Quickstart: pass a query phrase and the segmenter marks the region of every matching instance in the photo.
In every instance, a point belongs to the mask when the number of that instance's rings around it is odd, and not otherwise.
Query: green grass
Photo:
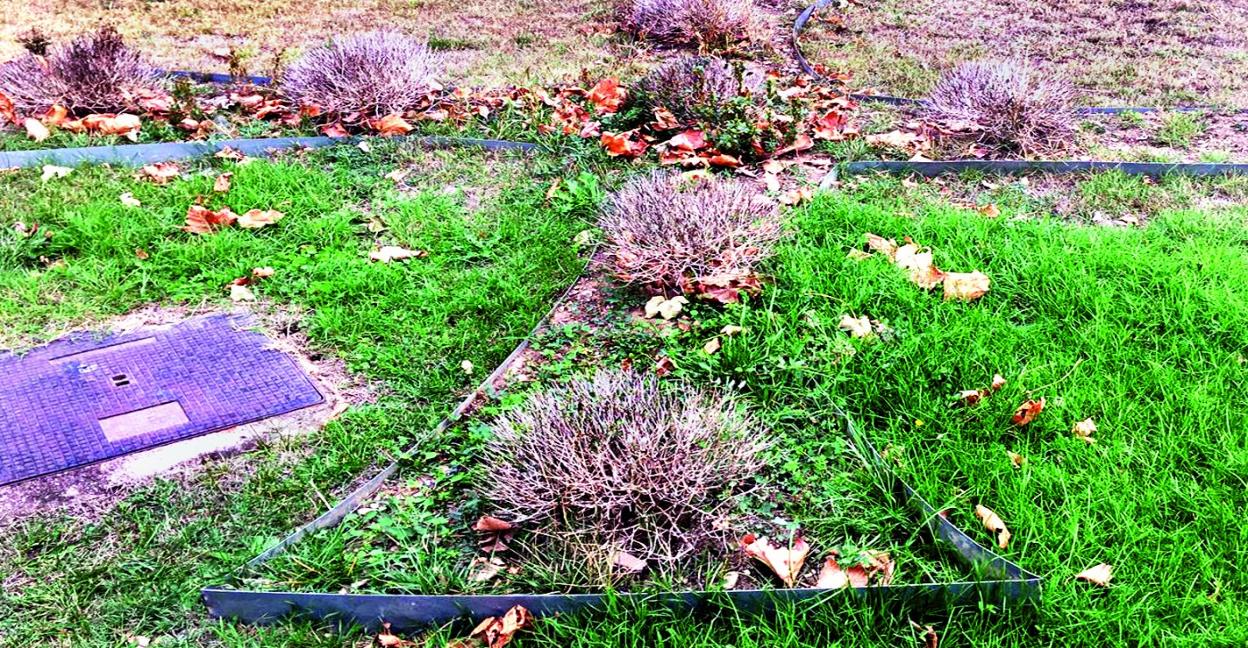
[[[148,302],[229,305],[223,286],[259,265],[278,271],[255,289],[260,299],[310,309],[301,325],[319,351],[338,355],[384,392],[378,403],[354,408],[319,432],[269,443],[241,458],[213,463],[194,476],[156,480],[95,521],[54,514],[10,525],[0,534],[0,646],[27,646],[61,640],[76,646],[126,646],[126,633],[166,637],[167,645],[301,645],[337,643],[301,627],[282,631],[283,639],[261,640],[251,631],[207,623],[196,590],[221,581],[244,561],[337,498],[353,479],[421,437],[482,375],[466,376],[460,362],[491,368],[526,334],[552,298],[582,267],[572,240],[583,227],[582,206],[565,201],[547,208],[544,188],[565,170],[556,159],[495,158],[469,152],[414,154],[378,144],[370,156],[348,146],[295,159],[226,167],[235,174],[231,192],[212,201],[235,209],[274,208],[287,213],[279,224],[257,231],[230,230],[202,237],[180,232],[187,205],[213,185],[210,168],[163,188],[134,180],[129,169],[81,168],[65,179],[40,183],[37,169],[4,176],[0,196],[6,215],[54,233],[33,251],[6,226],[0,242],[0,320],[8,344],[29,341],[48,331],[99,320]],[[428,251],[428,257],[386,266],[367,261],[375,238]],[[400,163],[418,170],[401,193],[383,174]],[[139,209],[125,208],[116,197],[127,190],[144,203]],[[381,220],[389,230],[376,236],[367,229],[369,219]],[[136,247],[149,253],[146,261],[135,258]]]
[[[828,197],[795,216],[796,235],[773,265],[776,288],[733,321],[751,333],[728,341],[719,355],[705,356],[696,341],[672,350],[680,375],[695,381],[731,376],[743,379],[753,400],[765,409],[803,410],[819,421],[836,401],[863,420],[875,444],[899,447],[901,473],[965,529],[979,528],[970,511],[980,502],[997,511],[1015,533],[1006,555],[1045,577],[1045,598],[1031,621],[1003,620],[997,614],[956,612],[941,620],[972,645],[1020,645],[1043,640],[1066,645],[1240,645],[1248,639],[1247,581],[1241,571],[1248,423],[1240,405],[1248,395],[1248,260],[1244,209],[1214,215],[1171,210],[1140,229],[1083,228],[1050,221],[986,219],[935,202],[911,215],[896,215],[896,181],[864,185],[855,195]],[[992,292],[972,304],[948,303],[911,285],[899,271],[879,259],[853,261],[844,256],[869,231],[891,237],[909,236],[933,248],[940,268],[985,271],[993,280]],[[845,313],[887,320],[898,331],[894,341],[861,345],[853,356],[828,351],[831,323]],[[984,387],[997,371],[1009,380],[1006,388],[975,409],[950,408],[957,390]],[[1115,565],[1115,585],[1106,592],[1072,580],[1074,573],[1102,561]],[[1013,409],[1026,398],[1045,396],[1049,405],[1034,424],[1018,429],[1008,422]],[[1072,424],[1089,416],[1100,428],[1097,445],[1088,446],[1071,435]],[[1010,466],[1007,449],[1029,458],[1022,471]],[[703,336],[728,320],[709,318],[701,322]],[[809,457],[816,449],[798,445],[790,453]]]
[[[1161,125],[1153,137],[1158,143],[1177,148],[1185,148],[1191,144],[1193,139],[1204,131],[1205,125],[1199,114],[1190,112],[1174,112],[1163,115]]]
[[[993,190],[1004,214],[992,220],[897,180],[866,178],[790,213],[793,233],[765,269],[775,277],[760,299],[725,309],[692,305],[690,331],[662,336],[622,315],[598,332],[567,326],[547,332],[536,347],[551,357],[537,378],[547,384],[628,358],[636,365],[660,347],[676,361],[675,379],[739,387],[779,440],[760,479],[779,497],[747,505],[805,528],[819,551],[846,543],[893,550],[904,582],[943,581],[968,573],[877,490],[831,415],[837,404],[859,419],[876,447],[888,447],[900,473],[976,538],[990,542],[970,513],[977,502],[997,510],[1015,534],[1006,556],[1046,578],[1041,602],[1016,608],[993,602],[956,610],[864,605],[843,595],[753,618],[727,609],[695,616],[616,601],[608,611],[544,619],[517,645],[726,646],[916,645],[920,637],[909,623],[935,624],[943,645],[1242,645],[1248,641],[1248,579],[1242,574],[1248,423],[1240,405],[1248,398],[1248,209],[1195,212],[1196,199],[1212,190],[1243,191],[1233,180],[1213,185],[1168,178],[1155,185],[1115,173],[1081,178],[1074,192],[1089,211],[1148,211],[1145,227],[1089,228],[1040,217],[1040,206],[1010,182]],[[355,591],[476,591],[593,589],[559,584],[568,572],[538,568],[487,586],[466,582],[467,523],[489,506],[470,497],[473,481],[486,476],[474,457],[486,434],[482,419],[433,439],[423,434],[471,382],[459,361],[492,368],[578,267],[571,242],[601,195],[588,179],[569,183],[570,172],[544,157],[529,165],[450,155],[419,157],[418,191],[399,193],[382,177],[395,158],[345,147],[297,161],[237,166],[229,206],[282,209],[288,216],[274,228],[197,238],[177,231],[188,202],[211,187],[211,173],[164,188],[137,183],[124,171],[82,168],[68,178],[41,184],[33,171],[4,177],[0,210],[55,231],[45,250],[0,238],[0,323],[11,340],[117,313],[146,302],[224,301],[223,284],[260,264],[279,271],[257,289],[262,298],[311,308],[306,327],[317,345],[391,388],[390,395],[304,438],[280,441],[182,480],[159,480],[95,522],[46,517],[9,529],[0,549],[0,580],[21,585],[0,595],[0,643],[124,646],[126,633],[161,637],[171,646],[345,646],[358,640],[294,622],[265,630],[207,622],[195,595],[341,493],[345,484],[401,447],[418,442],[397,485],[426,490],[388,493],[381,508],[299,545],[248,585],[308,589],[354,586]],[[867,231],[930,245],[944,270],[987,272],[994,288],[976,303],[950,303],[918,289],[882,259],[847,259]],[[429,257],[393,267],[367,264],[372,216],[390,226],[385,239],[432,251]],[[874,342],[850,340],[836,325],[846,313],[887,321],[896,334]],[[1007,386],[975,409],[949,407],[958,390],[985,387],[995,372],[1007,377]],[[1106,591],[1073,581],[1074,573],[1102,561],[1115,565],[1114,585]],[[1016,429],[1008,417],[1024,398],[1042,396],[1049,404],[1033,425]],[[701,346],[727,323],[746,328],[710,355]],[[1071,436],[1074,421],[1095,418],[1098,443],[1089,446]],[[546,205],[543,193],[555,174],[574,187]],[[645,297],[622,290],[609,296],[617,310],[638,306]],[[129,190],[145,205],[128,211],[115,198]],[[439,646],[457,633],[443,628],[428,638]],[[1006,450],[1028,457],[1023,469],[1011,467]],[[523,398],[523,389],[492,405],[505,408]]]

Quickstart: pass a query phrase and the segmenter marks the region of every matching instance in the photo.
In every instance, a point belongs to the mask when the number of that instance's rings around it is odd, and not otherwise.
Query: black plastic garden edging
[[[816,79],[828,80],[817,71],[805,56],[800,43],[802,33],[815,13],[826,8],[834,0],[818,0],[800,13],[794,23],[791,36],[791,45],[794,57],[802,72]],[[1097,107],[1076,107],[1076,113],[1083,115],[1135,113],[1174,112],[1217,111],[1218,107],[1197,105],[1166,108],[1152,107],[1131,107],[1119,106]],[[849,94],[852,99],[862,102],[874,102],[897,106],[920,106],[924,103],[922,99],[870,94]],[[1236,114],[1248,113],[1248,109],[1238,109],[1229,112]]]
[[[362,141],[360,137],[333,138],[325,136],[297,137],[179,142],[14,151],[0,151],[0,169],[36,166],[46,164],[69,166],[85,163],[99,163],[139,165],[211,155],[228,148],[238,151],[246,155],[257,156],[290,148],[316,148]],[[500,140],[431,136],[413,136],[404,139],[429,148],[477,147],[489,150],[516,150],[529,152],[538,149],[538,144]]]
[[[812,600],[839,595],[835,590],[809,588],[726,591],[690,591],[661,593],[460,595],[390,595],[249,591],[222,586],[201,589],[201,597],[213,618],[253,624],[270,624],[292,615],[376,632],[387,622],[393,631],[409,631],[459,620],[476,620],[502,614],[515,605],[523,606],[536,616],[602,608],[611,600],[651,603],[691,611],[729,606],[744,613],[764,613],[779,603]],[[1032,599],[1040,594],[1042,579],[979,544],[945,518],[893,472],[849,418],[836,406],[836,414],[845,421],[848,433],[868,465],[908,503],[915,506],[935,538],[949,543],[959,556],[992,580],[853,588],[847,588],[850,594],[870,601],[892,603],[909,602],[948,605],[1016,602]],[[256,567],[273,558],[310,533],[337,525],[398,471],[400,463],[392,462],[335,506],[247,563],[247,567]],[[489,394],[579,282],[577,278],[525,338],[497,368],[435,428],[435,434],[459,422],[477,401]]]
[[[1021,174],[1031,172],[1044,172],[1063,174],[1116,170],[1127,174],[1160,177],[1171,175],[1210,177],[1234,175],[1248,175],[1248,163],[1144,163],[1113,161],[1095,161],[1081,160],[1059,161],[1031,160],[972,160],[924,161],[875,160],[842,163],[834,168],[821,182],[820,187],[826,189],[839,180],[840,176],[867,173],[875,171],[896,174],[912,173],[926,177],[933,177],[945,174],[973,171],[996,174]]]
[[[159,74],[177,78],[184,78],[203,83],[226,84],[244,82],[248,84],[264,86],[272,85],[272,78],[263,76],[254,76],[244,75],[236,76],[228,74],[177,70],[160,70]]]

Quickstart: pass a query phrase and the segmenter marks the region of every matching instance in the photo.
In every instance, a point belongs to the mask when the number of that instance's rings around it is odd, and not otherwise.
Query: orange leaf
[[[806,542],[799,534],[788,547],[781,547],[774,545],[765,537],[760,538],[751,533],[742,538],[741,545],[747,555],[758,560],[768,566],[789,588],[794,586],[810,548]]]
[[[1012,418],[1013,425],[1024,426],[1032,422],[1043,409],[1045,405],[1046,399],[1042,398],[1038,400],[1028,400],[1021,404],[1016,410]]]
[[[721,153],[713,156],[708,159],[709,164],[716,167],[734,168],[738,167],[742,164],[739,159],[733,156]]]
[[[957,273],[953,272],[945,273],[943,282],[944,288],[944,300],[950,300],[971,301],[981,297],[990,290],[990,277],[978,271],[969,273]]]
[[[344,138],[349,136],[348,132],[340,122],[332,122],[334,123],[323,125],[320,129],[323,135],[333,138]]]
[[[209,234],[217,230],[231,225],[239,218],[227,207],[216,211],[210,210],[200,205],[191,205],[188,209],[186,217],[186,223],[182,230],[196,234]]]
[[[405,135],[414,129],[414,128],[397,113],[392,113],[372,122],[373,128],[377,130],[380,135],[385,136]]]
[[[15,107],[11,99],[5,94],[0,91],[0,117],[14,124],[18,123],[18,119],[16,114]]]
[[[820,571],[815,587],[822,589],[839,589],[849,586],[849,578],[847,574],[839,565],[836,561],[836,553],[827,557],[823,566]]]
[[[600,141],[611,157],[635,157],[641,155],[646,149],[646,143],[632,139],[637,135],[637,129],[617,134],[605,132],[601,134]]]
[[[180,175],[181,171],[178,165],[173,162],[162,162],[143,166],[137,174],[139,177],[148,179],[155,183],[161,185],[165,184],[170,180],[176,178]]]
[[[68,118],[68,109],[61,105],[57,104],[50,107],[41,119],[44,124],[50,126],[59,126],[65,122]]]
[[[773,153],[773,157],[779,157],[791,153],[803,151],[813,147],[813,141],[810,136],[803,134],[797,136],[792,144],[786,147],[781,148]]]
[[[588,98],[599,114],[612,113],[617,112],[621,106],[627,94],[626,90],[620,85],[618,80],[614,78],[607,78],[599,81],[588,93]]]
[[[490,617],[481,622],[471,633],[471,638],[483,642],[487,648],[502,648],[510,642],[516,632],[532,624],[532,616],[526,608],[517,605],[508,610],[502,617]]]
[[[672,112],[660,106],[653,110],[654,121],[649,124],[652,130],[659,131],[673,130],[681,126],[679,121]]]
[[[514,525],[509,522],[487,515],[480,518],[472,527],[474,531],[483,532],[499,532],[514,530]]]
[[[666,144],[670,148],[678,149],[692,152],[706,147],[706,141],[703,131],[695,129],[688,129],[671,138]]]

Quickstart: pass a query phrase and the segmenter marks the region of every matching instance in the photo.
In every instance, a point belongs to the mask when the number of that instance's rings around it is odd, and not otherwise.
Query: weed
[[[1170,112],[1163,115],[1161,125],[1153,139],[1159,144],[1175,148],[1185,148],[1189,146],[1194,138],[1204,131],[1205,125],[1199,114],[1192,112]]]

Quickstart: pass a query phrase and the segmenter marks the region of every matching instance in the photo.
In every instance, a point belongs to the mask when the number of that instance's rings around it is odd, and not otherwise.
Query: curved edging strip
[[[228,147],[250,156],[258,156],[277,151],[295,148],[317,148],[361,141],[361,137],[333,138],[325,136],[179,142],[18,151],[0,151],[0,168],[16,168],[52,164],[63,166],[73,166],[85,163],[104,163],[136,166],[153,163],[212,155]],[[489,150],[517,150],[531,152],[538,148],[538,144],[503,140],[429,136],[416,136],[403,139],[431,148],[457,147],[477,147]]]
[[[827,79],[815,69],[801,50],[800,37],[814,13],[824,10],[833,0],[818,0],[798,14],[793,27],[791,37],[791,45],[794,57],[802,72],[816,79]],[[1154,107],[1134,107],[1120,106],[1098,107],[1076,107],[1076,114],[1083,115],[1137,113],[1172,112],[1220,111],[1218,107],[1195,105],[1168,108]],[[862,102],[874,102],[897,106],[920,106],[924,103],[921,99],[869,94],[850,94],[851,99]],[[1248,109],[1239,109],[1228,112],[1235,114],[1248,113]]]
[[[776,605],[838,595],[833,589],[802,588],[773,590],[695,591],[660,593],[462,595],[388,595],[247,591],[218,586],[201,589],[201,597],[213,618],[268,625],[292,614],[377,632],[385,621],[393,631],[408,631],[469,618],[475,620],[503,614],[514,605],[522,605],[536,616],[603,608],[610,600],[648,603],[689,611],[729,606],[744,613],[761,613],[774,609]],[[892,603],[908,602],[951,605],[972,604],[980,601],[1011,602],[1028,600],[1040,594],[1042,579],[976,542],[947,519],[894,474],[852,421],[838,406],[834,412],[845,421],[850,438],[862,450],[863,460],[907,502],[917,507],[935,538],[948,542],[962,559],[978,567],[993,580],[854,588],[848,588],[853,595],[865,600]],[[395,461],[326,512],[247,563],[248,568],[261,565],[312,532],[337,525],[400,468]],[[509,356],[434,429],[442,432],[463,418],[473,405],[493,389],[579,282],[578,276]]]
[[[858,174],[876,171],[896,174],[911,173],[927,177],[971,171],[1001,174],[1018,174],[1037,171],[1062,174],[1117,170],[1127,174],[1157,177],[1169,175],[1202,176],[1248,175],[1248,163],[1144,163],[1113,161],[973,160],[925,161],[895,161],[873,160],[844,163],[835,168],[821,181],[820,188],[827,188],[839,179],[839,174]]]
[[[178,78],[184,78],[203,83],[227,84],[241,82],[256,85],[266,86],[272,84],[272,78],[263,76],[236,76],[228,74],[177,70],[160,70],[159,73],[168,76]]]

